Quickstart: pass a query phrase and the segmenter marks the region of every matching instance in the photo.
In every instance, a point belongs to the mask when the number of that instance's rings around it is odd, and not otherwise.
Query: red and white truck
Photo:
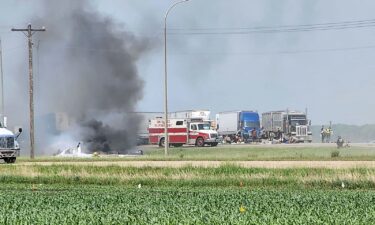
[[[171,146],[179,147],[185,144],[198,146],[199,147],[203,147],[204,145],[217,146],[218,142],[218,133],[210,127],[210,123],[201,119],[191,119],[187,118],[181,119],[174,118],[168,120],[168,130],[169,142]],[[160,147],[164,146],[165,138],[165,127],[163,118],[156,118],[150,120],[148,129],[149,133],[149,143],[152,144],[159,145]]]

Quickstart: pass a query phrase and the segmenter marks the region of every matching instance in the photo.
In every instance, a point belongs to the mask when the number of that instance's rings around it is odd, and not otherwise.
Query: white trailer
[[[184,110],[186,111],[181,111],[171,112],[168,114],[169,118],[178,118],[195,119],[203,119],[201,120],[210,122],[210,111],[208,110]]]
[[[236,134],[239,130],[239,112],[235,111],[236,112],[222,112],[217,114],[216,117],[216,121],[218,129],[220,135],[232,135]]]

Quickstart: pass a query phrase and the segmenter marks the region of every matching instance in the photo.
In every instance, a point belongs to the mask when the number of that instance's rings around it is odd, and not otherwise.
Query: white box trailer
[[[235,134],[238,132],[239,128],[239,112],[235,111],[233,112],[222,112],[217,114],[216,117],[216,121],[220,135],[228,135]]]
[[[195,119],[201,119],[204,121],[210,121],[210,110],[184,110],[186,111],[181,111],[171,112],[168,114],[169,118],[178,118]]]

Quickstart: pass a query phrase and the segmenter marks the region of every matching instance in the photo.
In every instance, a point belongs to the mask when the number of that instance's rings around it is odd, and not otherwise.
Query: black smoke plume
[[[138,38],[125,31],[124,25],[116,23],[112,18],[104,16],[91,8],[89,1],[63,0],[65,1],[43,1],[44,11],[41,17],[32,22],[39,26],[46,26],[47,31],[39,35],[40,41],[39,53],[40,61],[40,80],[38,104],[42,113],[61,112],[65,113],[73,124],[65,132],[72,132],[74,141],[83,141],[88,151],[102,151],[107,152],[111,151],[124,152],[135,144],[139,119],[136,115],[128,116],[127,112],[135,111],[136,104],[142,97],[143,82],[138,75],[136,64],[138,59],[150,49],[151,45],[148,40]]]

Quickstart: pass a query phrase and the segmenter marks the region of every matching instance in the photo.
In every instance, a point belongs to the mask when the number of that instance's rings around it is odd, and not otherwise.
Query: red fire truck
[[[218,142],[218,135],[216,131],[211,129],[210,123],[206,122],[201,119],[188,119],[168,119],[168,130],[169,142],[171,146],[179,147],[185,144],[194,145],[199,147],[203,147],[204,145],[217,146]],[[156,118],[149,121],[149,143],[152,144],[158,145],[163,148],[165,139],[165,130],[164,119],[160,118]]]

